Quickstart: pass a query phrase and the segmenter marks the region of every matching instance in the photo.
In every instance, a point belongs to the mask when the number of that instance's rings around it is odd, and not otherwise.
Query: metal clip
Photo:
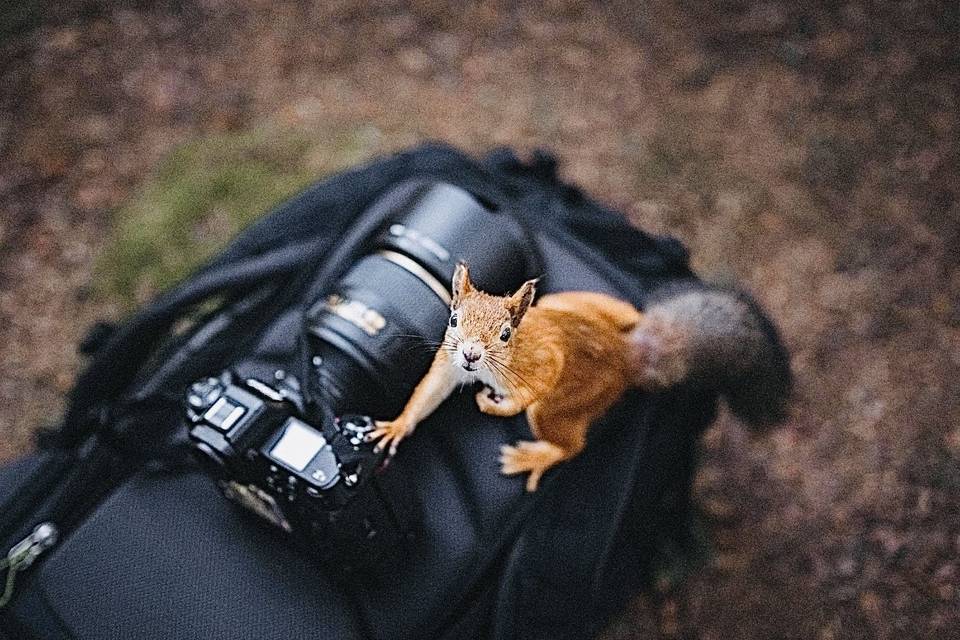
[[[10,601],[14,595],[15,580],[17,573],[24,571],[30,567],[38,557],[58,541],[58,531],[55,525],[47,521],[36,526],[31,534],[10,549],[5,558],[0,559],[0,570],[5,568],[7,572],[4,591],[0,596],[0,609],[4,608]]]

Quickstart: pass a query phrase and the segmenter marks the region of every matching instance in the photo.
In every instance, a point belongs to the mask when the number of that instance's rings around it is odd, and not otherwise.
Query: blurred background
[[[257,215],[321,175],[426,139],[442,139],[478,153],[497,145],[552,148],[561,158],[563,174],[651,231],[675,234],[690,246],[698,272],[714,281],[737,280],[755,293],[779,324],[790,347],[799,388],[792,420],[779,430],[754,438],[726,414],[706,434],[696,492],[710,546],[706,565],[687,581],[664,579],[607,628],[603,638],[939,638],[960,625],[960,311],[960,111],[960,5],[954,2],[572,2],[468,4],[451,9],[443,2],[177,0],[22,2],[0,5],[0,455],[1,462],[30,449],[32,429],[55,421],[80,363],[74,347],[94,319],[118,317],[179,278]]]

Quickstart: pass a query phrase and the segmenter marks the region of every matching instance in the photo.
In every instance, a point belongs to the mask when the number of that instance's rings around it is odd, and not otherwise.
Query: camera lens
[[[444,332],[449,312],[450,284],[457,262],[468,262],[476,286],[499,295],[516,289],[524,280],[538,275],[531,241],[515,219],[485,206],[468,192],[443,182],[423,185],[400,202],[370,254],[358,261],[340,280],[331,294],[313,305],[309,313],[311,347],[318,365],[310,385],[331,403],[336,413],[355,412],[390,418],[398,413],[417,382],[425,373]]]

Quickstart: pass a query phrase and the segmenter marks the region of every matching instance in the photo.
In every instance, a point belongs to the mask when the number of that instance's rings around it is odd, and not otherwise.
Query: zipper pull
[[[58,541],[58,531],[56,526],[48,521],[36,526],[31,534],[11,548],[5,557],[0,562],[0,570],[5,568],[7,572],[4,591],[0,596],[0,609],[4,608],[12,599],[14,592],[16,575],[30,567],[38,557]]]

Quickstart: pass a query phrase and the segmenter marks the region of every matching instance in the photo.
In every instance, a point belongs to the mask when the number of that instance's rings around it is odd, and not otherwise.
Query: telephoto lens
[[[451,300],[450,285],[457,262],[468,262],[473,280],[484,290],[499,295],[513,290],[526,280],[540,275],[534,243],[514,217],[486,206],[466,190],[443,182],[401,187],[383,197],[379,206],[391,206],[385,225],[369,253],[352,266],[326,296],[314,303],[308,313],[308,334],[315,367],[311,391],[314,398],[322,398],[338,414],[353,412],[388,418],[397,414],[416,384],[427,372],[435,350],[444,335]]]

